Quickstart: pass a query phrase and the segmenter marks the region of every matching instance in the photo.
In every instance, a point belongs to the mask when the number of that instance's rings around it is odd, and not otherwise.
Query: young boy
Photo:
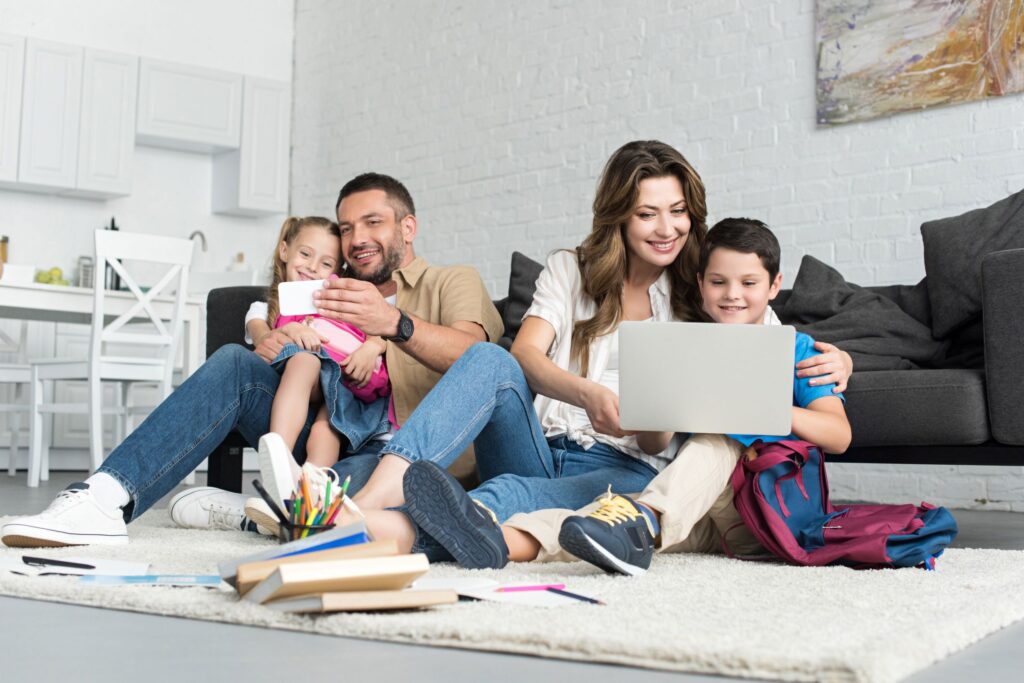
[[[481,513],[479,543],[506,545],[510,561],[565,561],[580,558],[610,572],[636,575],[648,569],[654,552],[721,552],[723,535],[734,553],[747,555],[765,552],[743,525],[733,505],[730,476],[743,450],[757,441],[773,441],[796,437],[816,444],[827,453],[843,453],[849,446],[851,433],[841,397],[833,393],[834,384],[813,384],[807,379],[794,377],[793,435],[785,437],[738,435],[692,435],[676,458],[635,498],[610,492],[578,513],[568,510],[545,510],[513,516],[500,527]],[[718,324],[780,324],[768,305],[781,288],[780,245],[772,232],[760,221],[742,218],[722,220],[709,231],[701,254],[698,275],[705,312]],[[796,333],[796,362],[817,354],[813,338]]]

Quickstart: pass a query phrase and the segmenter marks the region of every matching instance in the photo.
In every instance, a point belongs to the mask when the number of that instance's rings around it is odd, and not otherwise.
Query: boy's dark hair
[[[383,174],[369,172],[357,176],[345,184],[340,191],[336,204],[335,213],[345,197],[360,192],[371,190],[380,190],[385,192],[391,205],[395,212],[396,220],[400,220],[409,215],[415,215],[415,209],[412,197],[407,189],[401,182],[394,178]]]
[[[747,254],[752,253],[757,255],[773,281],[780,269],[781,247],[776,237],[766,224],[759,220],[747,218],[726,218],[716,223],[707,233],[700,255],[698,273],[702,278],[711,254],[716,248],[724,248]]]

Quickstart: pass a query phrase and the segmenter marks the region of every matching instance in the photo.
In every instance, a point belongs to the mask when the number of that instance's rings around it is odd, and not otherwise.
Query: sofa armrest
[[[244,319],[252,302],[265,299],[266,287],[242,286],[213,289],[207,295],[206,316],[207,320],[206,337],[206,352],[208,357],[225,344],[233,343],[242,344],[244,340]],[[232,432],[225,440],[211,452],[208,462],[207,485],[235,492],[242,492],[242,449],[247,445],[243,437],[236,432]]]
[[[1024,422],[1021,418],[1021,408],[1024,404],[1024,299],[1021,295],[1024,290],[1024,248],[990,253],[982,263],[984,347],[987,394],[991,432],[997,442],[1010,445],[1024,445]]]
[[[254,302],[265,299],[266,288],[258,286],[238,286],[213,289],[208,293],[206,309],[206,356],[209,357],[222,346],[229,343],[244,344],[244,321],[250,305]]]

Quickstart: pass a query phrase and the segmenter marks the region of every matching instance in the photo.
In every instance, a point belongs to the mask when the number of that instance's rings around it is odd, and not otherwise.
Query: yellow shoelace
[[[495,513],[486,506],[478,501],[474,500],[472,501],[488,514],[493,521],[495,525],[499,525],[499,523]]]
[[[607,493],[601,498],[601,506],[588,516],[613,525],[630,520],[633,520],[643,514],[626,499],[620,496],[612,494],[610,485]]]

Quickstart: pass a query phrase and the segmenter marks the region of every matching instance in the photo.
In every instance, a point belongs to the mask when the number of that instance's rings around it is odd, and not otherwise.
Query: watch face
[[[407,341],[412,335],[413,331],[413,325],[412,320],[403,314],[400,319],[398,329],[398,336]]]

